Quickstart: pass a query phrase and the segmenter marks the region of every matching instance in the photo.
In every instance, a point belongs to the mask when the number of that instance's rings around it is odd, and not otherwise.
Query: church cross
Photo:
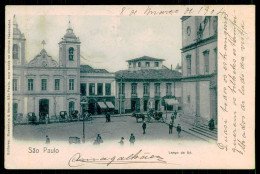
[[[44,49],[44,45],[47,43],[43,40],[41,43],[43,45],[43,49]]]

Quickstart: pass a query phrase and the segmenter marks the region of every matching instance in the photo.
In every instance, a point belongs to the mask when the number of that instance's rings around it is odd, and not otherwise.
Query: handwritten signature
[[[167,164],[167,163],[164,159],[164,158],[158,155],[154,155],[147,152],[143,152],[143,150],[142,149],[137,152],[129,155],[123,156],[118,156],[95,158],[84,158],[81,153],[77,153],[75,154],[69,159],[68,164],[71,167],[77,167],[92,163],[93,164],[104,164],[107,166],[114,164],[121,164],[140,163],[160,163]]]

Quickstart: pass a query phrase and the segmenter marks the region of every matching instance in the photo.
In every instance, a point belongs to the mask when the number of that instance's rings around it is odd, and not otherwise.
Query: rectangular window
[[[160,94],[160,85],[161,84],[157,83],[155,85],[155,93],[156,95]]]
[[[111,84],[110,83],[106,83],[105,86],[105,95],[111,95]]]
[[[41,82],[41,87],[42,91],[46,91],[47,89],[47,79],[42,79]]]
[[[203,52],[204,58],[204,73],[207,74],[209,73],[209,50],[207,50]]]
[[[134,69],[136,66],[136,62],[134,62],[133,65]]]
[[[103,83],[98,83],[97,86],[97,95],[103,95]]]
[[[138,62],[138,67],[141,67],[141,62]]]
[[[60,79],[55,79],[55,90],[60,90]]]
[[[146,62],[146,67],[150,67],[150,62]]]
[[[129,62],[129,68],[133,67],[132,66],[131,62],[130,64]]]
[[[33,79],[28,79],[28,91],[33,91]]]
[[[159,62],[155,62],[155,67],[159,67]]]
[[[191,74],[191,57],[189,54],[186,58],[187,68],[187,76],[190,76]]]
[[[74,90],[74,79],[69,79],[69,90]]]
[[[81,95],[86,95],[86,84],[85,83],[81,83],[80,85],[80,89]]]
[[[187,103],[190,103],[190,95],[188,95],[187,98]]]
[[[131,85],[131,94],[137,94],[137,84],[135,83]]]
[[[119,96],[121,94],[125,94],[125,83],[122,83],[122,87],[121,88],[121,83],[119,83],[119,91],[118,89],[119,93]]]
[[[17,91],[18,89],[18,80],[17,79],[13,79],[13,91]]]
[[[166,93],[167,95],[171,95],[171,88],[172,84],[171,83],[167,83],[166,86]]]
[[[95,95],[95,83],[90,83],[89,86],[89,95]]]
[[[143,94],[145,95],[149,95],[149,84],[143,84]]]

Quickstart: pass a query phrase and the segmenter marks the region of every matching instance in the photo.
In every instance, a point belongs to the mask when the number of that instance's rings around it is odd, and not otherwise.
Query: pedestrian
[[[111,118],[109,111],[108,114],[108,122],[112,121],[111,120],[110,118]]]
[[[169,134],[172,134],[173,124],[174,123],[170,122],[169,127]]]
[[[46,124],[48,124],[49,120],[49,115],[47,113],[45,117]]]
[[[146,125],[145,120],[142,125],[143,130],[143,134],[147,133],[145,132],[146,128]]]
[[[124,144],[124,137],[121,137],[121,138],[120,142],[119,142],[122,147]]]
[[[46,144],[50,144],[50,137],[49,139],[48,135],[46,135]]]
[[[107,117],[109,117],[107,112],[105,116],[106,118],[106,122],[108,122],[109,118]]]
[[[178,124],[177,129],[179,139],[180,138],[182,129],[181,128],[180,124]]]
[[[103,141],[100,135],[101,134],[98,134],[96,139],[98,144],[103,143]]]
[[[177,113],[178,115],[177,110],[175,110],[174,113],[175,120],[177,117]]]
[[[174,123],[175,118],[174,114],[174,112],[171,117],[171,121],[173,125]]]
[[[214,121],[214,119],[212,119],[210,120],[208,125],[210,130],[214,130],[215,126]]]
[[[131,133],[129,141],[130,143],[130,145],[134,145],[135,141],[135,135],[134,137],[133,133]]]
[[[195,124],[194,122],[195,126],[199,126],[200,124],[200,117],[196,112],[195,117]]]

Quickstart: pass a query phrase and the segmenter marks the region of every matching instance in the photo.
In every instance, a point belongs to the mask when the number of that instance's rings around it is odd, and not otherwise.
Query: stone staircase
[[[216,128],[213,130],[209,130],[208,125],[204,124],[202,124],[200,125],[191,127],[190,129],[189,127],[189,132],[190,130],[192,134],[195,134],[200,137],[204,139],[208,139],[210,140],[217,141],[217,128]]]
[[[200,118],[199,125],[194,125],[194,123],[195,117],[188,116],[182,115],[181,116],[180,120],[183,124],[184,122],[187,126],[187,131],[192,134],[203,139],[212,142],[218,141],[217,140],[217,126],[215,126],[216,128],[213,130],[209,130],[208,124],[208,120],[204,120],[203,118]]]

